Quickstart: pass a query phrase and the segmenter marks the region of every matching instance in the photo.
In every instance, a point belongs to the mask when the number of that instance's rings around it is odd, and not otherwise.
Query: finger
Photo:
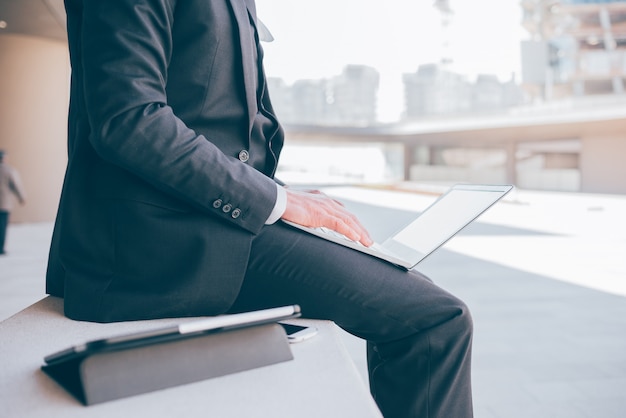
[[[357,219],[355,223],[352,227],[358,236],[358,238],[354,240],[359,242],[365,246],[370,246],[374,243],[369,234],[369,233],[365,227],[364,227]]]
[[[308,192],[288,190],[288,206],[282,218],[305,226],[316,227],[322,226],[334,230],[343,235],[366,246],[370,246],[372,242],[367,231],[360,222],[356,216],[351,213],[339,202],[326,196],[322,193],[318,191]]]
[[[367,246],[371,246],[373,242],[370,237],[369,233],[365,227],[360,222],[357,217],[350,213],[343,213],[333,219],[333,225],[329,226],[328,227],[344,235],[349,239]]]

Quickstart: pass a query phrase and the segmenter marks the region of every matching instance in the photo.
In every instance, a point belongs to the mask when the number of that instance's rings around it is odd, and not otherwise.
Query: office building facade
[[[548,100],[569,97],[576,97],[598,95],[621,95],[625,93],[626,73],[626,1],[590,0],[525,0],[521,3],[524,13],[523,24],[531,38],[522,45],[523,82],[528,91],[535,96]]]
[[[339,75],[326,79],[299,79],[289,86],[280,78],[269,78],[268,84],[275,109],[282,122],[289,124],[365,126],[375,124],[377,120],[377,109],[379,81],[379,73],[372,67],[361,65],[347,65]]]

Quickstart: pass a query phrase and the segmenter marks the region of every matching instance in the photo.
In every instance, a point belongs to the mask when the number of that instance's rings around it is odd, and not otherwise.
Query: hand
[[[368,232],[361,224],[355,215],[351,213],[339,202],[318,191],[299,191],[287,188],[287,206],[282,218],[289,221],[305,226],[312,227],[326,227],[344,235],[354,241],[359,242],[365,246],[370,247],[373,243]]]

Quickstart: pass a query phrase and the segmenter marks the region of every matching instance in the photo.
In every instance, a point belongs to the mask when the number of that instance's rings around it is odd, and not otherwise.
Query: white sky
[[[439,13],[433,6],[433,0],[256,0],[258,16],[273,34],[276,41],[264,44],[266,72],[268,76],[284,78],[287,83],[303,78],[319,79],[338,75],[346,64],[360,64],[375,67],[381,74],[379,105],[381,119],[395,120],[402,107],[402,74],[415,72],[420,64],[438,62],[443,52],[444,37]],[[512,73],[519,75],[519,41],[527,36],[521,25],[521,8],[518,0],[450,0],[454,15],[448,32],[449,54],[453,60],[453,70],[471,77],[479,73],[497,74],[502,81],[510,79]]]

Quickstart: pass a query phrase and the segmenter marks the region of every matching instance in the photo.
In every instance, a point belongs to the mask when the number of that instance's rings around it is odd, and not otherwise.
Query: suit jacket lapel
[[[250,129],[251,129],[256,111],[256,104],[257,100],[255,87],[258,76],[256,69],[256,64],[253,60],[254,55],[253,46],[256,44],[250,27],[250,23],[247,5],[248,1],[238,0],[230,0],[231,6],[235,17],[239,32],[244,78],[247,105],[249,113]],[[251,15],[255,18],[256,11],[253,2],[250,2],[252,5]]]
[[[245,0],[245,4],[249,12],[253,18],[254,22],[256,23],[257,19],[256,12],[256,8],[255,1],[253,0]]]

